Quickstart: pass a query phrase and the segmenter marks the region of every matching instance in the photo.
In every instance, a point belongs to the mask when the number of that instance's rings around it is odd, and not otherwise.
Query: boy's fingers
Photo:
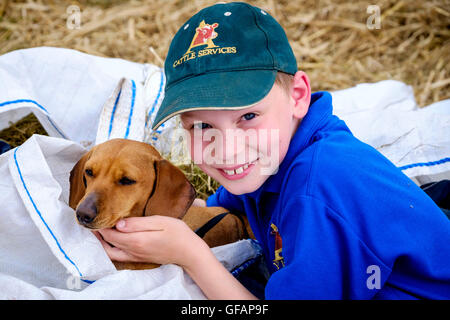
[[[116,227],[117,230],[128,233],[131,232],[154,231],[164,231],[165,227],[166,218],[171,219],[168,217],[164,217],[155,215],[155,216],[125,218],[117,222]]]
[[[103,239],[101,235],[98,231],[92,231],[92,232],[97,239],[101,242]]]
[[[197,198],[193,201],[192,206],[202,207],[206,207],[206,201],[200,198]]]
[[[101,240],[100,241],[105,248],[105,246],[104,242],[106,241],[108,246],[113,247],[111,245],[120,249],[127,249],[127,243],[128,245],[132,241],[133,235],[125,233],[112,229],[102,229],[98,231],[101,235],[103,239]]]
[[[108,252],[112,246],[111,247],[110,243],[106,242],[99,231],[92,231],[92,232],[99,241],[104,249],[104,250]]]
[[[103,240],[102,239],[101,243],[107,254],[112,261],[131,261],[136,260],[131,255],[124,251],[116,247],[111,246]]]
[[[112,247],[110,245],[108,249],[105,248],[105,250],[112,261],[134,261],[136,260],[133,256],[122,250],[116,247]]]
[[[100,242],[110,259],[114,261],[135,261],[134,257],[118,247],[123,245],[119,242],[114,243],[105,241],[101,234],[102,233],[106,234],[106,238],[110,238],[114,239],[114,232],[110,233],[107,231],[105,232],[106,228],[102,230],[93,232]],[[109,239],[109,241],[114,241],[112,242],[118,241]],[[118,233],[117,230],[116,233]]]
[[[96,232],[96,236],[97,238],[100,242],[102,246],[105,250],[106,251],[107,251],[111,248],[113,247],[109,243],[104,240],[100,234],[101,233]]]

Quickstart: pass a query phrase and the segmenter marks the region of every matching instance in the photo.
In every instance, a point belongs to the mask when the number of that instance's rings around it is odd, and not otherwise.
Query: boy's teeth
[[[239,168],[235,170],[236,174],[240,174],[243,173],[244,169],[243,167],[239,167]]]
[[[223,169],[224,172],[228,175],[232,175],[244,173],[242,172],[249,167],[249,165],[254,163],[253,161],[252,163],[246,164],[241,167],[238,168],[234,170],[229,170]]]

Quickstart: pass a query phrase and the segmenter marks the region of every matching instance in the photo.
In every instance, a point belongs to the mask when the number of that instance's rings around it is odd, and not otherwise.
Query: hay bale
[[[34,134],[48,135],[45,130],[34,115],[31,113],[26,116],[18,121],[14,123],[10,122],[10,126],[0,131],[0,139],[9,144],[12,148],[16,147],[20,145],[30,137]]]
[[[424,106],[450,97],[450,32],[449,28],[450,4],[449,0],[414,1],[377,0],[381,15],[381,28],[370,30],[366,24],[370,15],[367,11],[370,1],[356,0],[342,0],[264,1],[248,1],[270,12],[284,27],[296,55],[299,68],[308,73],[314,90],[336,90],[350,87],[362,82],[374,82],[386,79],[396,79],[413,86],[418,104]],[[87,53],[108,57],[116,57],[143,63],[148,62],[161,66],[168,50],[171,39],[179,27],[191,16],[204,7],[216,3],[216,1],[169,1],[165,0],[139,1],[114,0],[52,1],[4,1],[0,9],[0,55],[16,49],[40,46],[56,46],[76,49]],[[69,5],[76,5],[80,11],[80,29],[71,29],[74,12],[69,10]]]

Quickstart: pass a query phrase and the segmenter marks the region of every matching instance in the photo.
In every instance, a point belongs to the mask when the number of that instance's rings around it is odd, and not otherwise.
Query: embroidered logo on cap
[[[191,52],[191,48],[207,44],[207,48],[212,48],[217,47],[213,42],[212,40],[216,38],[218,34],[213,30],[218,27],[218,23],[213,23],[212,25],[206,24],[204,20],[203,20],[196,29],[196,32],[188,49],[185,54]]]
[[[219,23],[207,24],[203,19],[197,28],[194,36],[189,47],[182,57],[174,61],[173,68],[174,68],[192,59],[200,58],[200,57],[209,55],[224,54],[228,53],[233,54],[237,52],[235,46],[231,47],[221,47],[216,45],[213,41],[213,39],[218,38],[218,33],[214,30],[219,27]],[[193,48],[206,45],[206,47],[201,50],[197,51],[192,51]]]

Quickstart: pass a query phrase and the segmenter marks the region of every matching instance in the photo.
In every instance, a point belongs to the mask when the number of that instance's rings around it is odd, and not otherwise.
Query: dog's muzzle
[[[96,202],[97,204],[97,195],[94,193],[90,193],[77,208],[76,211],[76,215],[78,220],[81,225],[88,226],[96,217],[98,212],[97,211]]]

